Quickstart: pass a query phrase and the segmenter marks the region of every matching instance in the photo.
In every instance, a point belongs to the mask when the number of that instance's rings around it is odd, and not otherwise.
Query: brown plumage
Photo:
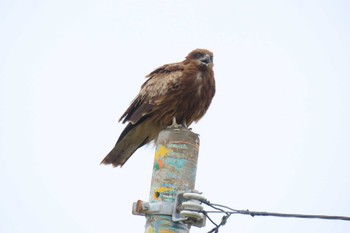
[[[181,62],[163,65],[146,76],[148,79],[142,86],[140,91],[129,107],[119,120],[124,123],[129,122],[121,134],[115,146],[109,154],[105,157],[101,163],[116,166],[123,166],[133,153],[140,147],[154,140],[158,135],[161,130],[172,124],[174,116],[177,122],[187,126],[194,122],[198,121],[206,112],[210,104],[215,93],[215,83],[213,69],[213,53],[205,49],[196,49],[187,55],[185,60]]]

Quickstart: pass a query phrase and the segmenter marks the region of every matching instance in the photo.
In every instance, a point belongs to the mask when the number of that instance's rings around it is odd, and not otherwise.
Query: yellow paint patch
[[[153,228],[154,227],[148,226],[145,232],[148,233],[154,233],[155,232]]]
[[[145,232],[148,233],[155,233],[156,232],[154,228],[151,226],[149,226],[147,227]],[[174,231],[163,229],[162,229],[158,232],[161,233],[174,233]]]
[[[170,230],[160,230],[160,233],[174,233],[174,231]]]
[[[159,188],[155,191],[161,193],[163,192],[167,192],[166,191],[172,190],[172,188],[162,187]]]
[[[161,145],[157,151],[156,151],[155,155],[155,159],[158,160],[160,156],[164,157],[168,152],[172,152],[172,150],[167,150],[167,149],[166,147]]]
[[[157,189],[156,189],[154,193],[154,199],[158,199],[159,198],[161,193],[168,191],[173,190],[172,188],[161,187]]]

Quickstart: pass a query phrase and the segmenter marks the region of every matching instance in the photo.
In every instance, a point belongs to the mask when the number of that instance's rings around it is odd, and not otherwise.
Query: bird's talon
[[[174,117],[173,117],[173,120],[171,125],[167,127],[167,129],[172,128],[181,128],[185,126],[181,124],[179,124],[176,122],[176,118]]]

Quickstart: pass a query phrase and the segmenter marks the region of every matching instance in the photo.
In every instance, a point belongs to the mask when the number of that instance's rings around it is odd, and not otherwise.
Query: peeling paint
[[[175,144],[171,143],[173,144],[167,144],[168,149],[169,148],[184,149],[188,149],[188,146],[185,144],[184,143],[180,144]]]
[[[148,216],[150,221],[150,225],[147,225],[145,229],[145,233],[179,233],[179,232],[183,233],[188,232],[188,229],[187,225],[184,225],[180,223],[176,223],[171,221],[171,216],[160,216],[158,215],[157,217],[153,216]]]
[[[157,190],[155,191],[160,193],[172,190],[172,188],[163,187],[159,187],[161,188],[155,189]]]
[[[154,199],[160,200],[158,199],[160,199],[167,202],[171,202],[174,201],[174,195],[176,195],[176,194],[175,190],[171,187],[166,187],[166,185],[154,190],[153,196],[154,194]]]
[[[155,155],[155,159],[154,170],[157,171],[163,168],[164,166],[164,164],[162,160],[165,156],[166,154],[171,153],[174,151],[172,150],[168,150],[165,146],[161,145],[160,145],[156,151]]]
[[[165,146],[161,145],[160,145],[155,154],[155,159],[158,160],[160,156],[163,157],[168,153],[173,151],[172,150],[168,150]]]
[[[148,226],[145,230],[145,233],[155,233],[155,231],[152,226]]]
[[[160,170],[160,169],[164,168],[164,164],[162,160],[163,159],[157,159],[159,160],[155,160],[153,169],[156,171]]]
[[[182,159],[174,158],[168,158],[167,161],[167,163],[171,165],[176,168],[176,169],[180,171],[183,168],[186,161]]]
[[[197,165],[198,153],[197,135],[187,129],[180,129],[164,129],[158,136],[157,145],[154,156],[154,162],[150,195],[150,203],[167,202],[174,202],[178,191],[189,190],[195,188],[195,177]],[[173,222],[171,216],[151,214],[146,216],[147,220],[146,225],[146,233],[189,233],[190,227],[186,224],[179,222]]]
[[[171,230],[160,230],[160,233],[173,233],[175,231]]]

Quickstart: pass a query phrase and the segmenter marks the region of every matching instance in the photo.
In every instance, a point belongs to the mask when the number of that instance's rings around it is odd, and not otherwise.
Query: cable
[[[217,207],[215,208],[216,210],[218,206],[219,207],[228,209],[234,212],[238,212],[239,210],[234,209],[220,204],[216,204],[210,203],[209,206],[213,207],[211,208]]]
[[[209,217],[209,216],[206,211],[202,211],[203,214],[209,219],[211,223],[217,227],[219,226]]]
[[[222,211],[223,210],[216,207],[219,207],[230,210],[232,211],[223,211],[223,213],[230,213],[232,214],[237,213],[235,214],[249,215],[253,217],[256,216],[265,216],[284,217],[307,218],[313,218],[331,220],[339,220],[350,221],[350,217],[345,216],[341,216],[321,215],[317,215],[297,214],[284,213],[268,212],[263,212],[244,210],[238,210],[231,208],[230,207],[218,204],[213,204],[209,202],[205,203],[206,204],[211,207],[218,210]],[[207,211],[207,213],[219,213],[219,211]]]
[[[223,216],[221,220],[220,224],[218,224],[218,225],[214,223],[214,225],[217,227],[215,227],[207,233],[217,233],[220,227],[226,224],[228,218],[230,217],[231,213],[225,213],[227,214]],[[211,219],[209,220],[212,222],[214,222]]]
[[[216,210],[208,211],[202,211],[204,214],[215,226],[215,227],[207,233],[218,233],[220,227],[226,224],[227,220],[232,214],[236,214],[249,215],[253,217],[258,216],[263,216],[282,217],[286,217],[314,219],[335,220],[339,220],[350,221],[350,217],[344,216],[319,215],[296,214],[285,213],[267,212],[263,212],[244,210],[238,210],[224,205],[218,204],[213,204],[211,203],[207,200],[201,202]],[[220,223],[221,224],[217,224],[207,215],[212,213],[219,213],[224,214]]]
[[[253,217],[256,216],[265,216],[284,217],[305,218],[316,219],[335,220],[339,220],[350,221],[350,217],[342,216],[338,216],[320,215],[315,215],[297,214],[278,213],[270,212],[261,212],[245,210],[241,210],[237,211],[237,213],[245,215],[249,215]]]

